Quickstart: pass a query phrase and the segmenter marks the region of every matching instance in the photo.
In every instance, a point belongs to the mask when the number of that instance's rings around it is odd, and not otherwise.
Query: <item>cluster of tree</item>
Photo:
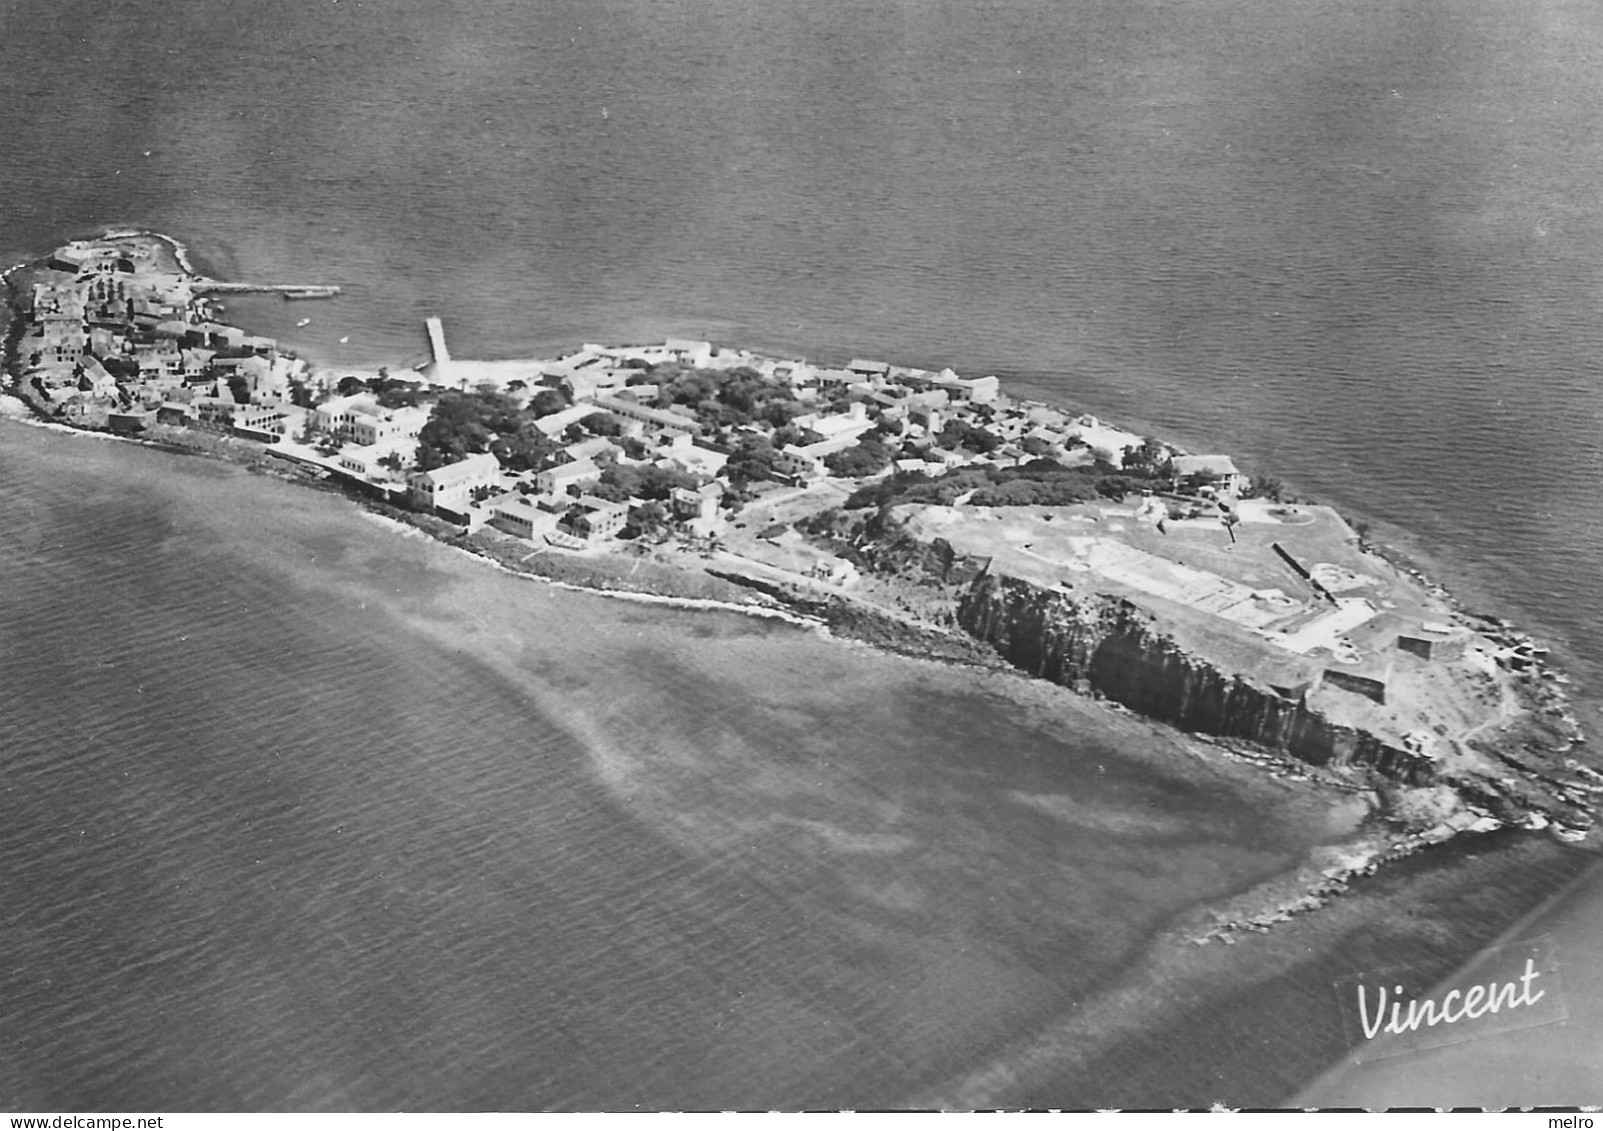
[[[1002,439],[989,431],[981,428],[966,419],[954,418],[945,425],[938,434],[938,444],[942,447],[950,449],[962,448],[980,454],[988,454],[1002,445]]]
[[[1166,474],[1170,465],[1171,454],[1168,448],[1155,438],[1147,437],[1139,447],[1127,450],[1122,460],[1123,468],[1133,473],[1153,477]]]
[[[618,534],[623,538],[643,537],[654,540],[662,540],[669,531],[671,523],[668,509],[661,501],[650,501],[631,510],[628,523]]]
[[[1077,476],[1064,476],[1048,479],[1016,479],[977,489],[969,501],[975,506],[1015,506],[1020,505],[1067,506],[1089,501],[1099,494],[1099,484],[1087,477]]]
[[[667,500],[676,487],[694,488],[700,484],[695,476],[670,468],[615,464],[603,469],[599,483],[590,488],[591,494],[614,501],[623,501],[632,498],[651,500]]]
[[[872,434],[861,438],[857,444],[825,457],[824,464],[833,476],[860,478],[875,474],[887,467],[895,456],[895,452]]]
[[[542,417],[561,411],[569,406],[571,402],[563,392],[557,389],[543,388],[537,392],[528,400],[527,411],[535,417]]]
[[[1263,498],[1276,502],[1283,501],[1284,488],[1280,480],[1269,476],[1260,474],[1253,477],[1243,496],[1248,498],[1255,497]]]
[[[540,430],[525,422],[515,433],[499,435],[489,448],[507,469],[517,472],[543,469],[561,447],[557,442],[545,436]]]
[[[115,380],[132,380],[139,378],[139,365],[133,358],[113,355],[99,359],[102,366]]]
[[[847,510],[910,503],[949,505],[958,498],[972,492],[969,502],[977,506],[1035,505],[1066,506],[1101,497],[1118,499],[1151,486],[1152,479],[1115,468],[1102,460],[1092,465],[1068,467],[1044,458],[1015,468],[964,468],[934,479],[920,472],[900,473],[858,489],[844,502]]]
[[[673,363],[665,363],[650,370],[648,375],[630,379],[639,383],[655,382],[660,387],[655,406],[664,409],[680,406],[690,407],[701,422],[716,426],[734,426],[763,420],[777,429],[804,410],[787,384],[769,380],[751,367],[684,369]]]
[[[743,489],[749,484],[774,478],[774,466],[778,453],[768,437],[747,435],[741,439],[730,454],[724,470],[732,485],[738,489]]]
[[[562,432],[566,442],[577,443],[591,437],[601,437],[611,439],[616,439],[622,436],[624,429],[623,422],[615,417],[603,412],[596,412],[569,426]]]
[[[892,476],[864,485],[848,496],[843,505],[845,509],[852,510],[870,507],[879,508],[906,503],[950,505],[959,497],[990,483],[990,469],[962,469],[940,477],[933,477],[921,472],[899,472]]]
[[[514,439],[534,443],[529,431],[544,439],[530,421],[527,430],[521,408],[515,400],[499,392],[444,392],[420,433],[417,457],[419,470],[428,470],[458,461],[469,454],[488,451],[498,438],[507,443]]]
[[[365,381],[352,375],[341,378],[336,385],[335,392],[342,397],[365,392],[372,395],[376,403],[385,408],[415,407],[430,397],[427,387],[422,382],[411,382],[390,376],[387,367],[380,367],[376,376]],[[296,386],[305,387],[298,382],[293,382],[292,393]]]

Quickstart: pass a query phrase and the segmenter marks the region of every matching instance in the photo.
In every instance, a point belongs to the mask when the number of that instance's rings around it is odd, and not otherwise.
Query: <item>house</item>
[[[186,427],[191,423],[192,418],[187,404],[171,402],[163,402],[156,411],[156,423],[171,426]]]
[[[240,405],[233,415],[232,428],[235,435],[265,443],[275,443],[304,419],[304,411],[281,403]]]
[[[999,395],[999,379],[995,376],[990,376],[972,379],[964,379],[949,368],[930,379],[933,384],[951,393],[953,397],[979,404],[995,403]]]
[[[283,368],[260,356],[251,356],[239,359],[235,370],[244,381],[250,398],[254,400],[279,399],[288,388],[287,376]]]
[[[601,395],[594,397],[591,403],[596,407],[626,419],[639,421],[650,426],[679,429],[698,435],[702,430],[700,423],[694,419],[668,410],[661,410],[622,398]],[[537,425],[545,431],[540,421]]]
[[[83,360],[83,374],[78,383],[80,390],[89,394],[91,398],[102,399],[118,398],[118,386],[116,380],[100,363],[95,357],[86,355]]]
[[[696,368],[706,367],[712,359],[712,347],[711,342],[670,338],[665,341],[664,349],[672,358],[681,364]]]
[[[319,406],[314,415],[314,425],[338,438],[368,447],[393,439],[416,439],[429,417],[429,410],[421,407],[384,408],[371,398],[362,394],[334,398]],[[263,364],[260,359],[247,359]]]
[[[628,509],[626,504],[585,495],[563,515],[558,524],[558,530],[589,542],[615,535],[626,524]]]
[[[357,414],[349,424],[348,437],[355,444],[371,446],[392,441],[415,441],[430,417],[430,411],[424,407],[411,406],[388,410],[381,410],[377,415]]]
[[[663,454],[656,462],[660,466],[665,464],[688,473],[709,476],[715,476],[721,473],[729,458],[727,454],[693,443],[670,445],[662,450]]]
[[[592,461],[586,459],[575,462],[560,465],[538,472],[535,478],[537,490],[543,494],[558,494],[567,492],[569,488],[599,481],[602,470]]]
[[[186,338],[192,339],[199,338],[194,344],[205,346],[218,350],[242,348],[250,335],[240,328],[218,322],[204,322],[192,325]]]
[[[211,363],[215,355],[215,351],[198,347],[180,350],[180,373],[185,379],[198,381],[206,379],[209,375]]]
[[[96,325],[88,329],[88,347],[91,352],[100,357],[114,357],[120,355],[124,339],[123,333],[113,328]]]
[[[427,471],[415,472],[408,477],[409,496],[414,507],[427,511],[445,511],[455,515],[465,514],[474,490],[489,486],[500,474],[500,463],[493,454],[483,453],[469,456],[455,463]]]
[[[140,378],[145,379],[179,376],[184,372],[184,360],[179,348],[170,340],[162,340],[150,345],[140,345],[135,348],[133,359],[138,366]]]
[[[196,426],[212,431],[225,432],[231,430],[235,414],[241,407],[231,396],[198,396],[193,399],[190,405],[190,412]]]
[[[628,385],[618,391],[617,395],[622,398],[632,400],[638,403],[647,403],[654,402],[660,394],[660,385],[651,383],[626,384]]]
[[[807,429],[818,434],[822,439],[829,440],[840,438],[852,440],[875,427],[875,422],[867,417],[865,405],[861,402],[853,402],[846,413],[829,415],[806,414],[795,418],[794,422],[798,427]]]
[[[615,456],[621,450],[604,437],[594,437],[568,446],[559,453],[557,458],[566,463],[590,462]]]
[[[1236,468],[1229,456],[1219,455],[1202,455],[1198,456],[1175,456],[1172,462],[1172,474],[1174,485],[1178,488],[1185,485],[1195,477],[1220,494],[1235,495],[1245,488],[1247,480]]]
[[[922,428],[932,435],[940,432],[945,426],[946,418],[943,410],[939,407],[923,402],[909,404],[905,414],[909,423]]]
[[[149,411],[135,409],[127,410],[112,409],[108,414],[108,427],[113,433],[127,435],[143,432],[153,418]]]
[[[722,497],[722,486],[714,481],[697,488],[677,487],[672,490],[670,498],[670,508],[674,518],[685,525],[691,533],[706,536],[716,532],[724,524],[718,508]]]
[[[493,507],[490,524],[515,536],[536,542],[556,529],[563,512],[547,509],[528,496],[520,494],[513,494]]]
[[[773,463],[774,474],[782,480],[798,487],[825,477],[826,472],[821,459],[805,449],[792,444],[786,446],[777,453]]]
[[[589,403],[574,405],[538,418],[534,422],[536,428],[547,437],[558,435],[574,424],[603,410]]]
[[[854,359],[847,365],[847,370],[853,375],[852,379],[859,381],[867,380],[872,383],[882,383],[889,379],[890,367],[888,363],[877,361],[861,359]]]
[[[861,380],[860,376],[847,370],[837,369],[821,368],[814,371],[812,379],[820,389],[828,391],[842,389]]]
[[[561,387],[568,393],[570,400],[577,402],[594,399],[603,393],[622,390],[628,377],[634,371],[620,371],[607,368],[594,367],[580,369],[567,373],[561,380]]]

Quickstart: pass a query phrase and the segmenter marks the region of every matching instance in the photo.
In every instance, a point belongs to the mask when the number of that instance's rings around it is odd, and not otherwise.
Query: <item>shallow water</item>
[[[1310,840],[1302,821],[1268,808],[1249,774],[1195,770],[1150,733],[1146,760],[1119,753],[1144,726],[1101,717],[1064,693],[825,640],[804,629],[739,616],[643,608],[514,579],[444,547],[359,520],[351,503],[220,464],[3,424],[5,598],[0,608],[0,731],[6,734],[7,1001],[20,1041],[5,1053],[5,1107],[664,1107],[887,1104],[939,1081],[1032,1021],[1069,1007],[1170,914],[1278,871]]]

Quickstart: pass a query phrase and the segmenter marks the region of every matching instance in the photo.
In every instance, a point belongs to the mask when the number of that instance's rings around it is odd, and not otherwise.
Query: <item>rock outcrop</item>
[[[1315,765],[1359,765],[1371,767],[1388,778],[1415,786],[1434,780],[1436,766],[1420,754],[1389,744],[1362,730],[1332,722],[1304,701],[1252,682],[1184,650],[1156,624],[1152,616],[1128,600],[1110,595],[1074,596],[1011,577],[990,575],[977,580],[959,604],[958,621],[970,634],[989,643],[1013,665],[1039,677],[1083,691],[1096,693],[1143,715],[1189,731],[1252,743]]]
[[[1501,823],[1541,828],[1550,821],[1573,832],[1589,828],[1603,782],[1568,756],[1583,739],[1564,710],[1532,701],[1526,716],[1475,743],[1485,764],[1442,767],[1425,753],[1402,746],[1364,728],[1334,721],[1318,708],[1317,697],[1265,685],[1181,646],[1157,617],[1126,598],[1104,593],[1075,594],[1003,575],[988,574],[977,578],[958,604],[959,625],[1022,671],[1120,704],[1137,713],[1190,732],[1244,744],[1314,766],[1354,771],[1391,789],[1415,790],[1432,786],[1449,788],[1469,814],[1489,814]]]

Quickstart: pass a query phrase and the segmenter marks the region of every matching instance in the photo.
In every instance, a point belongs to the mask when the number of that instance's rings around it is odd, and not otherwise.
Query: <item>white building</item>
[[[773,469],[780,476],[796,485],[803,485],[822,478],[827,474],[821,459],[806,449],[793,445],[787,445],[778,452],[773,463]]]
[[[1173,477],[1176,485],[1182,485],[1193,476],[1198,476],[1208,481],[1208,485],[1223,494],[1236,495],[1246,486],[1247,480],[1237,469],[1228,455],[1202,455],[1198,456],[1176,456],[1172,462]]]
[[[582,485],[599,481],[601,472],[595,462],[588,460],[581,460],[560,465],[538,472],[535,478],[537,490],[544,494],[557,494],[566,492],[569,487],[576,485]]]
[[[423,407],[405,407],[391,410],[381,407],[372,398],[357,394],[332,399],[317,408],[314,418],[314,425],[337,437],[359,445],[370,446],[393,440],[416,440],[431,413]]]
[[[528,495],[514,494],[499,502],[493,509],[490,524],[515,536],[536,541],[555,531],[563,512],[561,509],[550,509],[541,506]]]
[[[445,510],[464,514],[474,490],[487,486],[500,476],[500,463],[493,454],[483,453],[469,456],[458,462],[428,471],[415,472],[408,477],[409,496],[414,506],[423,510]]]
[[[707,367],[712,358],[712,344],[705,341],[670,338],[665,341],[664,350],[676,361],[694,368]]]

